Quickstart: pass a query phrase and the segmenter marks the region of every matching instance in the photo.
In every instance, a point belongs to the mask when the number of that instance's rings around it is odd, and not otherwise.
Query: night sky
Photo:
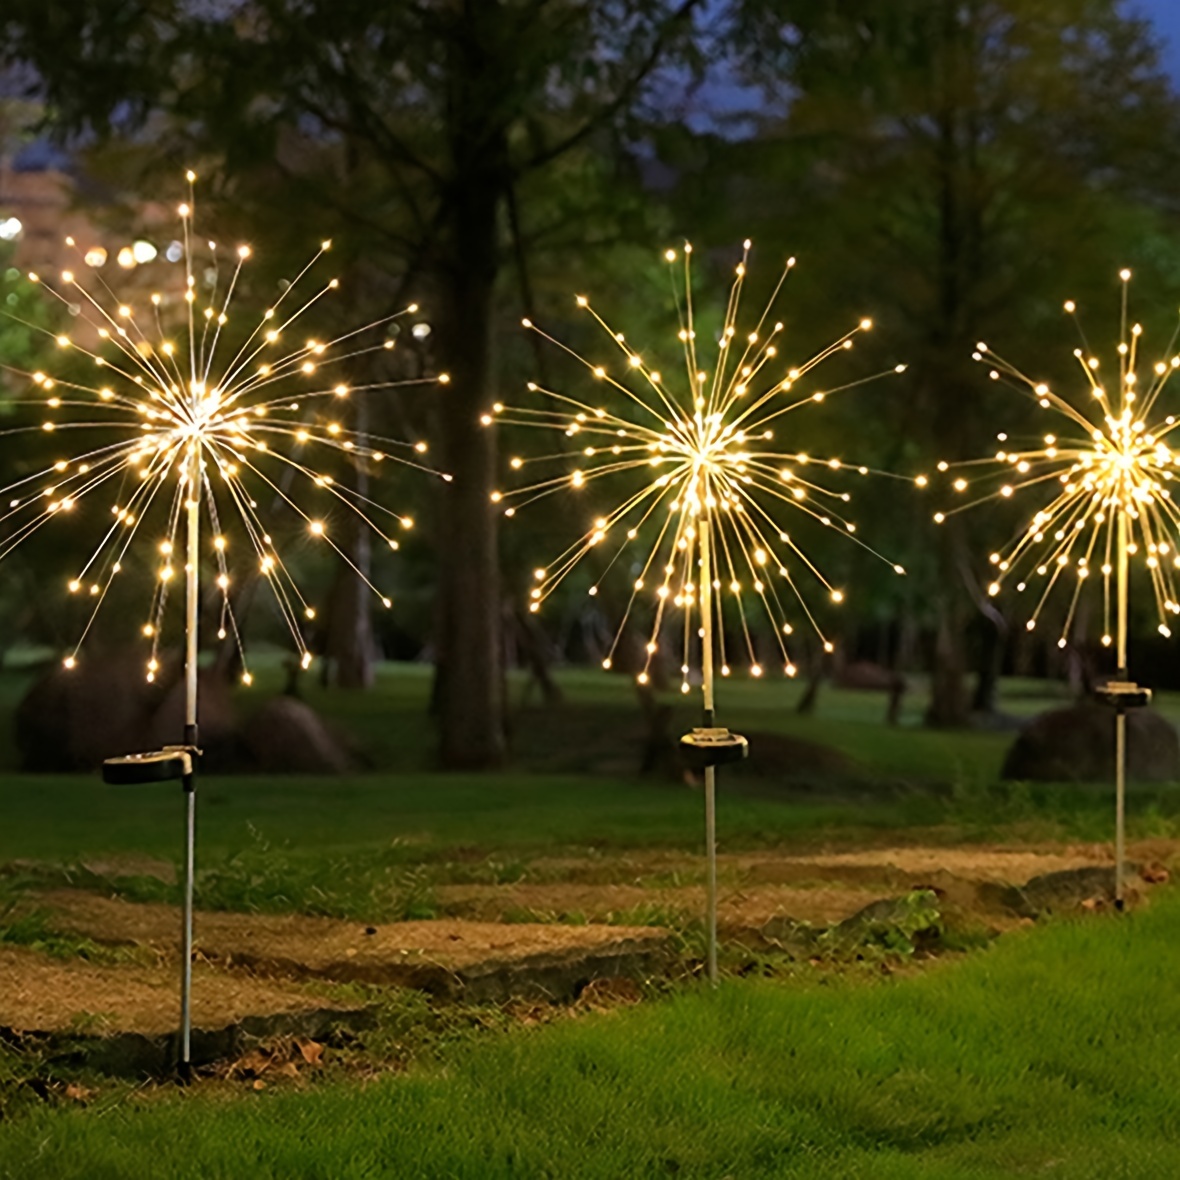
[[[1174,77],[1180,78],[1180,2],[1176,0],[1136,0],[1132,6],[1150,18],[1154,23],[1161,37],[1165,42],[1163,49],[1164,62]]]

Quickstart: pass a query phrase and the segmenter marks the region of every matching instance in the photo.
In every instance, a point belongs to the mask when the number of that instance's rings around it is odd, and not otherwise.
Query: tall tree
[[[1159,217],[1180,211],[1180,108],[1160,63],[1149,26],[1117,0],[774,0],[749,0],[736,5],[740,66],[747,81],[779,97],[779,115],[761,126],[760,149],[778,160],[777,171],[763,170],[783,185],[775,213],[824,249],[826,298],[887,291],[889,303],[881,324],[911,365],[911,396],[894,402],[890,433],[934,459],[984,454],[997,420],[970,357],[977,339],[1023,340],[1043,327],[1064,296],[1091,289],[1126,260],[1159,258]],[[967,625],[974,611],[970,554],[963,531],[955,523],[941,533],[928,584],[937,608],[931,723],[959,724],[972,704],[965,685]],[[990,704],[986,690],[974,703]]]
[[[262,160],[300,188],[288,190],[329,206],[377,252],[432,288],[437,358],[452,378],[440,418],[441,465],[452,473],[440,510],[437,649],[442,762],[453,767],[492,767],[504,756],[499,585],[496,534],[490,495],[496,481],[493,437],[479,421],[496,397],[497,300],[519,231],[520,197],[532,181],[574,153],[603,149],[635,117],[661,64],[691,43],[694,0],[431,0],[386,5],[364,0],[233,0],[214,6],[179,0],[80,0],[67,6],[10,0],[0,18],[0,51],[32,67],[57,129],[144,136],[174,152],[198,150],[236,176],[255,174]]]

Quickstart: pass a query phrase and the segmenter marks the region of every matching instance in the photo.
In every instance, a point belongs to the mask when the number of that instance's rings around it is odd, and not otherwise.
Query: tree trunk
[[[550,648],[547,638],[537,623],[535,616],[523,610],[521,602],[507,606],[506,616],[519,653],[530,672],[530,678],[526,686],[526,696],[533,683],[538,684],[546,705],[560,705],[563,701],[563,692],[552,676]]]
[[[485,174],[479,183],[461,184],[452,196],[454,253],[442,275],[438,330],[439,355],[451,378],[441,393],[440,430],[442,466],[452,477],[441,495],[436,693],[440,731],[440,760],[448,768],[481,769],[499,766],[505,757],[500,638],[501,619],[495,510],[490,498],[495,486],[495,435],[481,421],[494,400],[493,345],[493,305],[497,260],[497,190]]]
[[[348,532],[342,547],[356,569],[341,558],[330,594],[325,629],[323,654],[330,682],[343,689],[367,689],[373,686],[375,644],[372,627],[371,592],[365,579],[371,578],[371,530],[361,518],[349,513]],[[354,428],[362,447],[369,428],[369,408],[365,397],[356,400]],[[352,475],[353,486],[359,498],[369,496],[369,478],[362,459],[357,458]]]
[[[323,655],[328,672],[328,682],[342,689],[367,689],[373,686],[375,641],[372,628],[370,590],[357,572],[341,559],[331,591],[325,629]],[[368,576],[371,566],[371,542],[367,527],[358,520],[351,527],[353,533],[346,550],[358,569]]]
[[[937,602],[937,624],[931,682],[931,695],[925,723],[934,728],[964,727],[969,722],[969,698],[966,679],[967,661],[966,631],[975,608],[968,602],[962,574],[966,557],[961,517],[952,517],[941,526],[937,535],[939,566],[939,596]]]
[[[495,299],[500,260],[499,219],[513,177],[506,126],[501,117],[502,90],[513,82],[505,54],[496,50],[502,12],[497,0],[465,0],[447,12],[454,18],[444,60],[446,138],[451,167],[441,189],[439,253],[435,261],[439,297],[437,335],[439,357],[451,379],[440,393],[439,429],[443,470],[451,477],[441,494],[439,520],[439,577],[436,682],[432,700],[440,724],[440,761],[447,768],[484,769],[501,765],[506,753],[496,510],[490,499],[496,485],[495,433],[480,420],[491,412],[496,386],[494,357]]]
[[[938,92],[935,175],[938,228],[936,273],[939,294],[933,317],[926,403],[932,407],[932,437],[939,449],[960,457],[972,436],[970,403],[965,404],[959,391],[967,387],[966,369],[976,316],[975,300],[982,271],[982,194],[978,156],[979,131],[975,120],[977,78],[974,69],[973,28],[961,24],[962,6],[946,0],[941,5],[941,39],[937,52],[934,84]],[[958,517],[942,526],[939,548],[939,605],[928,724],[937,727],[965,726],[969,718],[965,630],[970,616],[961,575],[966,565],[966,547]]]
[[[926,716],[926,724],[937,729],[964,726],[968,718],[964,652],[962,633],[965,613],[960,599],[949,597],[942,602],[939,615],[931,683],[931,697]]]
[[[1004,649],[1002,622],[984,616],[981,620],[979,659],[971,709],[974,713],[993,714],[997,712],[1000,681]]]

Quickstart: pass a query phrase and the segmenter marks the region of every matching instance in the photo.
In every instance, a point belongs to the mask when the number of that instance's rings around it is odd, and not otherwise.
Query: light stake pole
[[[167,746],[160,750],[106,759],[102,770],[105,783],[124,785],[179,780],[185,800],[185,847],[183,877],[179,1051],[177,1065],[178,1079],[187,1084],[192,1077],[191,1015],[195,854],[196,760],[198,753],[199,542],[201,470],[201,446],[195,439],[190,445],[185,478],[187,482],[186,517],[186,608],[184,677],[185,687],[184,737],[182,745]]]
[[[1116,677],[1098,692],[1099,698],[1115,709],[1115,775],[1116,797],[1115,870],[1115,907],[1121,912],[1125,906],[1125,803],[1127,747],[1127,709],[1148,706],[1152,698],[1151,690],[1138,685],[1129,679],[1127,646],[1128,640],[1129,555],[1127,513],[1125,507],[1119,512],[1116,545],[1116,608],[1117,616],[1116,639],[1117,665]]]
[[[187,514],[185,701],[184,743],[195,756],[198,746],[198,672],[199,638],[199,552],[201,465],[201,447],[194,439],[189,458]],[[179,1068],[186,1082],[191,1071],[191,1004],[193,937],[193,902],[195,867],[195,816],[196,794],[195,768],[190,757],[190,773],[181,781],[186,803],[186,822],[182,946],[181,1015],[181,1046]]]
[[[189,745],[173,745],[159,750],[111,758],[103,762],[103,782],[114,785],[138,785],[179,780],[186,800],[186,848],[183,889],[181,1000],[180,1040],[177,1067],[179,1079],[186,1084],[191,1078],[191,1003],[195,805],[195,760],[198,750]],[[195,733],[195,727],[186,726],[186,730]]]
[[[710,536],[711,520],[705,516],[700,527],[699,588],[701,620],[703,716],[703,725],[681,738],[681,748],[688,765],[704,772],[706,857],[707,869],[706,897],[707,977],[714,988],[718,982],[716,814],[716,766],[723,763],[740,761],[748,755],[747,739],[716,726],[714,696],[712,579]]]
[[[707,765],[704,772],[707,874],[706,899],[707,946],[707,968],[709,981],[715,986],[718,979],[717,946],[717,891],[715,765]],[[702,619],[702,660],[703,724],[707,729],[715,726],[715,711],[713,677],[712,580],[709,530],[707,522],[701,534],[700,579],[700,595]]]
[[[1122,909],[1124,904],[1125,814],[1126,748],[1126,715],[1124,707],[1116,706],[1115,729],[1116,833],[1115,898],[1117,908]],[[1127,521],[1125,512],[1120,514],[1117,543],[1117,680],[1128,681],[1127,627],[1128,583]]]

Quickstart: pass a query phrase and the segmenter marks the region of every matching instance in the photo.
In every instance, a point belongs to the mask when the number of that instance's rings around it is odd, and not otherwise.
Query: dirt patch
[[[792,882],[808,880],[878,881],[895,884],[898,880],[942,874],[973,882],[1020,883],[1034,876],[1111,861],[1110,850],[1103,846],[1085,846],[1076,850],[1051,852],[978,848],[932,848],[926,847],[890,848],[812,855],[801,857],[743,858],[742,870],[750,880]]]
[[[0,864],[0,874],[11,876],[27,875],[35,879],[45,879],[47,874],[51,874],[54,881],[67,883],[79,875],[75,870],[112,882],[134,878],[149,878],[171,885],[177,882],[177,869],[175,863],[144,855],[121,854],[87,858],[69,866],[30,859],[13,859]]]
[[[204,1030],[245,1027],[253,1017],[298,1020],[315,1016],[322,1002],[308,991],[306,981],[321,980],[415,987],[441,997],[478,1001],[574,999],[600,979],[646,979],[668,969],[675,940],[667,925],[700,921],[704,911],[703,857],[679,850],[542,858],[519,866],[521,880],[508,883],[440,883],[433,891],[449,918],[373,925],[298,915],[199,913],[196,920],[197,976],[194,988],[195,1024]],[[940,904],[998,931],[1020,919],[1010,900],[1026,882],[1056,874],[1109,868],[1112,850],[1102,843],[1061,847],[913,846],[787,854],[770,851],[720,856],[720,927],[731,945],[751,945],[749,937],[836,926],[881,899],[919,888],[934,888]],[[35,904],[49,911],[54,929],[108,944],[152,948],[155,962],[104,965],[61,960],[18,948],[0,954],[0,1026],[99,1035],[171,1036],[176,1024],[179,916],[174,906],[131,903],[78,889],[54,889],[35,894]],[[1176,841],[1138,841],[1128,849],[1129,861],[1142,865],[1172,865],[1180,852]],[[163,870],[163,865],[131,860],[90,867],[115,875]]]
[[[1114,849],[1108,844],[994,846],[990,845],[963,845],[951,847],[934,845],[864,847],[845,851],[816,850],[803,853],[772,850],[738,853],[718,853],[719,873],[734,880],[775,882],[842,881],[852,887],[869,878],[884,882],[893,874],[922,874],[941,871],[973,881],[1003,881],[1015,884],[1045,872],[1112,862]],[[670,849],[607,855],[547,857],[530,861],[523,871],[530,882],[549,881],[648,885],[651,878],[668,879],[677,874],[694,879],[703,875],[703,856]],[[1180,842],[1158,839],[1128,844],[1128,855],[1134,859],[1167,863],[1180,857]]]
[[[773,851],[719,855],[719,919],[723,930],[759,929],[768,923],[805,922],[816,926],[840,923],[876,899],[919,887],[933,887],[945,903],[977,913],[994,925],[1004,926],[1006,889],[1050,874],[1112,865],[1112,849],[1104,844],[1030,847],[962,846],[958,847],[902,846],[790,855]],[[522,880],[506,883],[465,883],[437,885],[433,892],[447,914],[480,921],[512,921],[533,917],[554,921],[622,922],[627,921],[683,922],[699,920],[705,907],[703,858],[682,851],[657,850],[616,855],[540,858],[520,868]],[[1137,842],[1127,850],[1132,864],[1171,864],[1180,852],[1180,844],[1160,839]]]
[[[501,885],[457,885],[436,887],[435,895],[449,914],[482,921],[513,921],[527,914],[560,922],[575,920],[609,923],[630,917],[679,921],[699,920],[705,905],[704,886],[650,888],[639,885],[569,884],[554,882]],[[801,889],[782,887],[723,889],[719,897],[719,922],[722,927],[746,927],[782,917],[819,924],[841,921],[880,895],[872,890],[836,887]]]
[[[166,884],[175,884],[177,880],[177,871],[174,863],[150,857],[120,856],[85,860],[80,863],[82,869],[96,876],[111,879],[143,877],[152,878]]]
[[[63,1032],[97,1036],[119,1032],[152,1036],[171,1033],[177,1027],[179,974],[170,967],[100,966],[77,960],[63,960],[22,948],[0,948],[0,1027],[23,1032]],[[324,1008],[324,1001],[296,985],[225,973],[199,963],[194,970],[193,1023],[199,1029],[218,1030],[256,1014],[308,1014]]]
[[[484,1001],[516,995],[573,995],[592,978],[652,974],[670,951],[668,932],[639,926],[570,926],[551,924],[509,924],[455,920],[413,921],[372,926],[299,915],[256,915],[233,913],[198,913],[195,922],[196,953],[227,967],[243,967],[271,977],[314,978],[407,986]],[[146,946],[174,956],[178,940],[178,912],[170,906],[136,904],[74,891],[53,891],[39,897],[52,912],[55,927],[108,943]]]

